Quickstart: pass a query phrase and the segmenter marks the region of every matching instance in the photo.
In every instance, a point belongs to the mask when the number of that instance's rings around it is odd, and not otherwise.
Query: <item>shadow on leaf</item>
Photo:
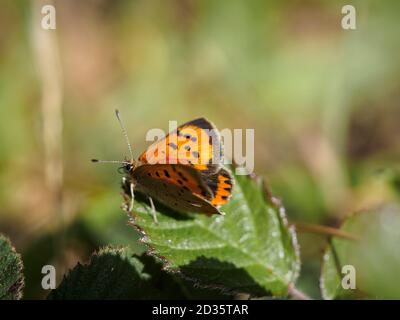
[[[94,254],[91,259],[89,265],[84,265],[78,264],[63,280],[59,287],[51,292],[47,299],[149,299],[184,298],[179,291],[167,292],[163,290],[164,288],[154,286],[151,276],[143,271],[143,264],[133,255],[129,249],[117,249],[105,248]]]
[[[153,257],[145,256],[138,257],[132,253],[132,250],[128,248],[117,248],[107,247],[92,255],[90,262],[86,265],[78,264],[63,280],[57,289],[53,290],[47,298],[51,300],[78,299],[133,299],[137,300],[154,299],[188,299],[195,298],[199,299],[204,298],[210,299],[217,298],[225,298],[215,291],[203,289],[193,288],[192,283],[178,279],[172,274],[167,273],[161,270],[161,263],[158,263]]]
[[[186,277],[190,279],[195,277],[197,282],[203,286],[220,289],[224,293],[246,293],[250,292],[255,296],[268,296],[272,295],[255,281],[244,268],[239,268],[233,264],[228,262],[224,262],[214,258],[209,258],[201,256],[195,260],[186,265],[180,266],[180,269],[184,277]],[[230,290],[226,290],[225,288],[231,288]]]

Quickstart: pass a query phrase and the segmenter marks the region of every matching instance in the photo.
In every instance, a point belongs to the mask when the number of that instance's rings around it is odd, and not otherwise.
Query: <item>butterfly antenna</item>
[[[115,112],[116,116],[121,127],[121,128],[126,140],[130,154],[131,159],[132,161],[134,157],[133,156],[132,148],[130,143],[129,138],[127,134],[127,132],[123,123],[121,119],[120,114],[118,109],[116,109]]]
[[[129,162],[127,161],[111,160],[103,160],[95,159],[91,159],[92,162],[97,163],[106,163],[123,164],[129,164]]]

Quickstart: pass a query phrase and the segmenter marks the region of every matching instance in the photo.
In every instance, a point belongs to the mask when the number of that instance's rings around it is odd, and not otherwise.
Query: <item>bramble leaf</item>
[[[0,235],[0,300],[14,300],[21,299],[24,285],[23,266],[22,262],[21,257],[15,250],[6,236]]]
[[[141,241],[148,245],[149,252],[161,258],[164,263],[166,269],[179,274],[201,286],[216,287],[228,292],[240,292],[258,296],[272,295],[282,297],[287,295],[289,286],[295,282],[299,270],[299,266],[296,237],[293,230],[287,226],[283,208],[266,193],[261,182],[246,176],[235,176],[235,183],[232,199],[220,209],[225,212],[225,216],[215,216],[210,217],[200,214],[183,215],[175,212],[156,202],[158,223],[154,222],[147,199],[136,200],[132,216],[132,223],[142,234]]]
[[[63,280],[59,286],[49,294],[48,300],[73,299],[149,299],[184,298],[178,286],[169,279],[161,278],[156,279],[146,271],[146,268],[155,268],[150,266],[146,266],[138,257],[134,255],[131,249],[127,247],[121,248],[105,247],[92,255],[89,263],[85,265],[78,264]],[[162,290],[168,287],[168,291]]]
[[[105,247],[92,255],[90,262],[86,265],[79,264],[66,276],[58,287],[49,294],[48,300],[77,299],[188,299],[206,297],[209,299],[224,299],[229,297],[220,295],[216,292],[207,291],[192,287],[189,283],[176,279],[174,275],[168,274],[161,271],[161,264],[152,257],[143,255],[141,256],[136,256],[131,248],[127,247],[117,248],[109,247]]]

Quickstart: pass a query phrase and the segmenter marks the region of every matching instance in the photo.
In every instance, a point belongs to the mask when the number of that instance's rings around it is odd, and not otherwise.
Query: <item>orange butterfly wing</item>
[[[143,153],[139,156],[139,161],[143,163],[156,164],[183,164],[191,166],[197,170],[207,173],[214,173],[218,170],[222,155],[220,137],[219,132],[213,124],[204,118],[200,118],[186,123],[180,126],[175,130],[170,133],[164,138],[154,143]]]
[[[208,186],[204,183],[196,169],[189,166],[178,164],[144,164],[134,169],[131,176],[135,184],[135,189],[151,197],[169,207],[181,212],[197,212],[211,214],[221,214],[219,210],[208,199],[213,199],[213,194]]]
[[[227,170],[225,168],[221,167],[218,172],[212,175],[204,177],[205,182],[210,189],[213,195],[209,200],[213,205],[218,207],[227,203],[232,195],[233,184],[234,186],[233,179],[231,173]]]
[[[162,139],[152,144],[145,152],[140,155],[139,160],[142,164],[133,173],[139,177],[138,188],[145,179],[144,185],[150,184],[153,188],[162,190],[164,188],[171,189],[167,196],[159,190],[158,194],[146,185],[142,191],[152,196],[165,204],[173,202],[175,208],[180,205],[182,196],[196,202],[200,201],[212,206],[219,212],[217,208],[228,202],[232,194],[233,180],[230,172],[221,166],[222,149],[219,132],[213,124],[204,118],[200,118],[181,125]],[[178,201],[171,199],[170,194],[177,196]],[[193,199],[188,193],[193,193]]]

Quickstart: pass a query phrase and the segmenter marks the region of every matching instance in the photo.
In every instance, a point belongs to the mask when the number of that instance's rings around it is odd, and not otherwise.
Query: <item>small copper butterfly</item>
[[[116,110],[116,115],[126,139],[131,159],[123,161],[106,161],[93,159],[92,162],[99,162],[120,163],[125,174],[122,181],[124,191],[131,199],[128,211],[132,211],[134,200],[134,192],[137,191],[148,197],[155,221],[157,221],[153,199],[176,211],[183,213],[189,212],[206,214],[210,216],[214,214],[225,214],[219,210],[220,206],[227,203],[232,195],[233,181],[231,173],[222,165],[222,150],[219,132],[211,122],[204,118],[199,118],[188,122],[180,126],[161,139],[152,144],[148,149],[139,156],[138,160],[134,160],[132,150],[125,127],[120,117],[118,110]]]

